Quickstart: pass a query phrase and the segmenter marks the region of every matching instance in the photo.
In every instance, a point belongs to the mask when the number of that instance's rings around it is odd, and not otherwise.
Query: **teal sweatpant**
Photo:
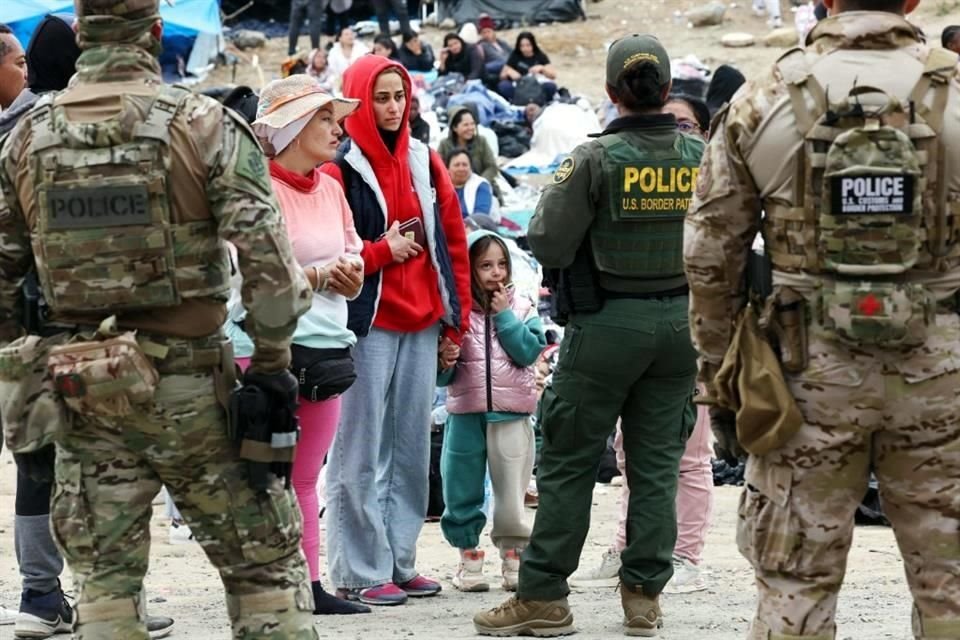
[[[478,546],[481,533],[487,521],[483,512],[485,475],[489,464],[494,499],[492,541],[501,549],[525,547],[530,535],[530,526],[524,514],[523,500],[532,472],[535,445],[533,431],[527,417],[506,421],[488,422],[485,414],[449,415],[445,428],[441,460],[445,509],[440,523],[445,538],[453,546],[460,549],[471,549]]]

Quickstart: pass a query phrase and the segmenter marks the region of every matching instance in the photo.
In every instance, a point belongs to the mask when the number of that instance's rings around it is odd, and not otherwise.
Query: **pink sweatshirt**
[[[274,169],[271,178],[275,193],[283,215],[296,260],[305,269],[315,265],[321,268],[343,256],[361,262],[362,241],[355,230],[353,216],[339,182],[316,169],[312,179],[302,178],[295,187]],[[347,301],[342,295],[331,292],[315,292],[311,309],[299,319],[293,342],[313,348],[340,348],[355,345],[356,338],[347,328]],[[299,188],[311,182],[307,191]]]

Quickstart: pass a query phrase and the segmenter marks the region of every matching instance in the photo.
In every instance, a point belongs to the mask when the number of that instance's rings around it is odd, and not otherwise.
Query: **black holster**
[[[572,313],[593,313],[601,310],[604,305],[603,292],[598,283],[588,246],[586,244],[578,250],[573,263],[566,269],[557,269],[545,270],[545,280],[552,293],[551,317],[560,326],[566,325]]]
[[[289,488],[293,457],[299,436],[299,426],[294,407],[281,407],[273,394],[255,385],[247,384],[236,389],[230,396],[229,438],[239,446],[239,456],[247,465],[249,486],[257,491],[266,491],[271,481],[271,475],[284,479],[286,487]]]

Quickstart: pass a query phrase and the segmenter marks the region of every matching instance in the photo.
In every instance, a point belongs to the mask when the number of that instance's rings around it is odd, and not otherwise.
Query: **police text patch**
[[[874,214],[907,215],[913,214],[914,177],[907,175],[851,175],[831,177],[831,211],[832,215],[855,214],[865,215]]]
[[[151,224],[151,214],[148,189],[145,185],[129,185],[127,186],[51,189],[46,192],[48,213],[48,228],[52,230],[92,228]]]
[[[669,216],[684,215],[690,206],[691,198],[696,185],[699,169],[695,166],[685,166],[670,162],[642,165],[621,165],[617,167],[618,189],[620,197],[616,207],[619,211],[619,218],[633,218],[665,215]]]

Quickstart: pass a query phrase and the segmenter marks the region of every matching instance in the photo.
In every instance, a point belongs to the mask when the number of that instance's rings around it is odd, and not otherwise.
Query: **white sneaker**
[[[766,15],[766,7],[762,4],[758,4],[754,1],[752,8],[752,12],[755,17],[762,17]]]
[[[615,587],[619,582],[619,572],[622,565],[620,558],[620,554],[612,549],[608,549],[603,555],[599,566],[592,569],[581,572],[572,577],[570,581],[570,585],[576,587]]]
[[[768,26],[772,29],[780,29],[783,25],[781,17],[773,17],[768,20]]]
[[[677,594],[690,593],[704,590],[707,588],[702,575],[701,568],[687,559],[674,556],[673,558],[674,574],[663,590],[667,594]]]
[[[461,558],[456,575],[453,580],[453,585],[459,590],[466,592],[484,592],[489,590],[489,585],[483,574],[484,551],[477,549],[464,549],[459,552]]]
[[[15,624],[18,612],[16,610],[0,605],[0,626],[6,625],[10,625]]]
[[[520,555],[522,550],[518,548],[509,548],[501,551],[502,563],[501,571],[502,573],[502,588],[506,591],[516,591],[519,583]]]
[[[193,535],[189,526],[184,523],[180,523],[172,522],[169,531],[169,543],[172,545],[179,545],[188,544],[194,541]]]

